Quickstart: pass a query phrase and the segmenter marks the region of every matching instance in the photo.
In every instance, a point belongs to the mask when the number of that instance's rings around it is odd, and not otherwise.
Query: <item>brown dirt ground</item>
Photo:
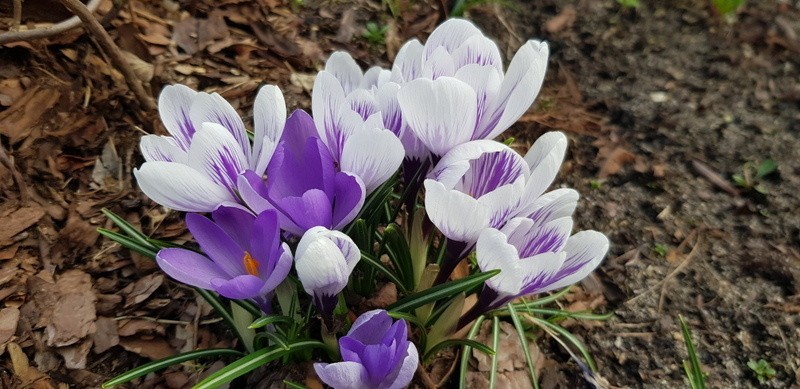
[[[565,130],[573,141],[558,184],[577,188],[583,195],[576,217],[577,226],[607,232],[613,244],[609,257],[584,287],[572,303],[616,312],[608,323],[575,323],[569,328],[588,344],[599,367],[598,381],[610,387],[686,387],[681,361],[687,357],[676,318],[682,314],[691,325],[710,387],[731,388],[760,386],[747,361],[765,358],[778,372],[764,387],[800,386],[800,207],[800,5],[787,1],[750,1],[731,21],[717,16],[705,1],[642,2],[640,9],[622,9],[614,0],[515,0],[509,6],[487,5],[471,9],[468,16],[495,38],[508,57],[530,36],[550,41],[550,70],[537,106],[511,131],[522,148],[545,130]],[[16,183],[9,167],[0,164],[0,387],[94,387],[112,376],[151,359],[198,347],[231,347],[233,340],[193,292],[162,277],[150,262],[97,237],[95,228],[109,225],[99,210],[106,206],[157,237],[186,240],[178,214],[164,212],[138,192],[129,172],[142,161],[135,148],[142,131],[161,131],[155,113],[143,111],[93,39],[78,31],[50,40],[0,46],[0,139],[22,180]],[[437,1],[403,1],[400,15],[393,19],[379,1],[359,0],[316,1],[240,0],[182,2],[145,0],[122,7],[106,26],[121,48],[138,58],[133,67],[154,97],[165,83],[180,82],[221,93],[248,113],[257,87],[265,81],[284,88],[289,107],[309,108],[309,78],[333,49],[349,49],[361,63],[387,65],[403,40],[426,36],[438,22]],[[587,387],[574,363],[550,340],[539,342],[546,356],[542,387]],[[196,381],[209,365],[189,365],[138,381],[136,387],[181,387]],[[759,181],[766,194],[732,185],[731,176],[770,157],[777,162],[778,172]],[[389,25],[385,45],[370,44],[361,36],[369,20]],[[43,20],[43,10],[54,9],[46,0],[26,0],[25,23]],[[253,382],[266,383],[270,377],[302,379],[307,366],[287,372],[264,369]],[[8,25],[10,14],[5,3],[0,9],[1,31]],[[108,13],[113,2],[105,1],[99,13]]]

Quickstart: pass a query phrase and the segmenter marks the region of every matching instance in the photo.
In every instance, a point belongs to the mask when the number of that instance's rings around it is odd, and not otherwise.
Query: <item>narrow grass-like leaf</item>
[[[264,313],[254,303],[248,300],[230,300],[236,304],[240,307],[248,312],[255,317],[261,317]]]
[[[547,332],[551,334],[551,336],[565,347],[569,353],[573,352],[565,342],[566,341],[573,345],[580,353],[592,372],[596,372],[597,370],[596,365],[591,355],[585,345],[580,340],[567,330],[558,325],[534,316],[527,317]]]
[[[115,377],[108,381],[102,384],[102,388],[109,388],[127,383],[132,380],[177,364],[201,358],[212,357],[239,356],[244,356],[242,352],[231,349],[207,349],[203,350],[198,350],[180,354],[165,358],[142,365],[135,368]]]
[[[267,326],[267,325],[280,322],[283,323],[291,323],[295,321],[291,317],[280,315],[269,315],[267,316],[263,316],[255,320],[250,324],[248,328],[255,329]]]
[[[684,361],[684,368],[691,385],[692,389],[706,389],[705,380],[693,341],[691,331],[682,315],[679,315],[679,319],[682,333],[689,357],[689,361]]]
[[[472,348],[468,345],[465,345],[462,351],[461,360],[459,370],[459,389],[466,389],[466,375],[469,362],[469,359]],[[476,337],[484,320],[485,320],[485,316],[479,316],[475,322],[468,333],[466,339],[469,340],[474,340]]]
[[[390,269],[383,265],[379,260],[372,257],[366,252],[362,251],[362,260],[367,264],[373,268],[385,274],[402,292],[407,293],[408,291],[405,286],[404,282]]]
[[[498,356],[496,353],[492,355],[490,372],[489,381],[489,388],[494,389],[495,387],[497,372],[498,360]],[[499,317],[495,316],[493,318],[492,329],[493,349],[497,350],[499,343],[499,331],[500,333]]]
[[[195,386],[195,389],[211,389],[216,388],[241,376],[250,372],[258,367],[270,362],[290,353],[311,348],[326,348],[324,343],[314,340],[299,340],[287,344],[286,348],[278,346],[259,350],[244,357],[239,359],[211,375]]]
[[[513,323],[516,329],[521,346],[525,355],[526,362],[529,369],[531,382],[534,388],[535,389],[539,389],[539,384],[535,368],[535,364],[532,358],[528,345],[528,340],[525,335],[525,331],[514,307],[514,304],[508,304],[507,306]]]
[[[398,278],[402,279],[406,290],[414,290],[414,284],[413,265],[409,246],[405,237],[397,224],[391,223],[385,229],[383,235],[383,248],[392,262],[397,271]]]
[[[447,282],[413,294],[389,306],[387,310],[396,311],[407,312],[424,305],[450,297],[470,289],[475,286],[481,284],[490,278],[500,273],[499,268],[491,271],[478,273],[469,276],[455,281]]]
[[[153,248],[149,245],[144,245],[135,239],[104,228],[98,228],[97,232],[124,247],[139,253],[149,258],[154,259],[158,250]]]
[[[476,349],[488,355],[493,356],[496,352],[491,348],[477,341],[468,339],[447,339],[433,346],[427,351],[422,359],[423,362],[428,360],[434,356],[439,351],[448,347],[459,346],[469,347],[470,349]]]
[[[532,315],[547,315],[556,317],[577,319],[582,320],[607,320],[614,316],[614,312],[610,312],[601,314],[597,314],[585,311],[572,312],[558,309],[538,308],[530,307],[523,303],[516,304],[509,304],[505,307],[498,310],[497,312],[503,315],[509,315],[511,314],[510,310],[512,309],[531,314]]]
[[[149,240],[149,238],[123,218],[106,208],[102,208],[101,211],[107,217],[128,236],[142,245],[157,251],[157,247],[153,245]]]
[[[572,286],[571,285],[561,290],[556,293],[531,301],[526,301],[521,304],[525,304],[529,306],[542,306],[550,303],[555,301],[559,299],[568,293]]]
[[[289,380],[283,380],[284,385],[288,388],[293,389],[310,389],[306,386]]]

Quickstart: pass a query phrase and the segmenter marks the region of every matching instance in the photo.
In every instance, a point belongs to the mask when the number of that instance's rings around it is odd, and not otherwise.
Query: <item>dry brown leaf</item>
[[[20,311],[16,308],[5,308],[0,311],[0,356],[4,353],[7,344],[12,338],[15,335],[20,316]]]
[[[75,345],[54,349],[64,360],[64,364],[67,369],[82,369],[86,368],[88,354],[92,345],[92,339],[87,339]]]
[[[40,120],[60,99],[60,92],[54,89],[34,87],[26,91],[24,95],[16,100],[9,108],[0,113],[0,133],[10,138],[10,143],[14,144],[29,136],[36,125]]]
[[[556,33],[561,31],[572,26],[577,18],[577,13],[575,7],[568,5],[556,16],[548,20],[545,24],[545,30],[550,33]]]
[[[14,375],[21,381],[21,387],[28,389],[51,389],[55,388],[52,382],[49,378],[34,367],[30,366],[28,358],[19,345],[11,342],[8,346],[8,351]]]
[[[174,355],[175,351],[171,347],[165,340],[161,338],[150,339],[122,338],[119,344],[126,350],[154,360],[165,358]]]
[[[598,173],[598,178],[607,178],[620,172],[624,166],[635,161],[635,155],[624,148],[620,146],[618,146],[610,152],[603,163],[599,172]]]
[[[51,323],[45,328],[45,334],[48,345],[58,347],[68,346],[76,343],[96,331],[95,321],[96,317],[95,305],[96,297],[91,288],[91,276],[79,270],[69,270],[59,277],[56,283],[59,297],[53,311]]]
[[[138,334],[156,334],[165,335],[165,328],[160,324],[151,320],[143,320],[133,319],[131,320],[120,320],[117,322],[118,334],[123,337],[126,337]]]
[[[99,354],[119,344],[119,340],[117,323],[114,319],[107,317],[99,317],[96,321],[97,330],[92,336],[94,347],[94,353]]]
[[[126,299],[125,308],[138,304],[144,301],[161,286],[164,280],[164,275],[154,273],[143,277],[136,281],[131,292],[127,295]]]
[[[30,205],[16,209],[12,211],[8,209],[0,215],[3,221],[0,225],[0,247],[6,246],[12,243],[12,238],[38,222],[45,214],[43,208],[34,203]]]

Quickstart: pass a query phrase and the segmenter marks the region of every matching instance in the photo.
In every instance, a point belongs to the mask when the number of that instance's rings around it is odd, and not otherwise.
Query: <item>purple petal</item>
[[[469,169],[464,175],[460,184],[455,187],[465,193],[469,194],[473,197],[478,198],[501,187],[512,183],[525,176],[526,170],[523,161],[516,152],[509,148],[502,151],[482,153],[478,158],[469,160]]]
[[[568,254],[559,272],[552,279],[556,281],[546,287],[545,291],[552,290],[568,286],[577,282],[589,275],[600,263],[605,256],[609,248],[609,239],[604,235],[596,231],[582,231],[570,237],[564,250]]]
[[[283,213],[295,224],[301,229],[298,231],[293,231],[286,228],[289,226],[282,226],[282,228],[296,235],[300,235],[307,230],[313,227],[318,226],[330,227],[332,223],[332,217],[331,200],[324,192],[318,189],[312,189],[302,194],[300,197],[287,197],[280,199],[276,199],[275,205],[278,210]]]
[[[391,327],[393,323],[393,319],[388,314],[385,310],[377,309],[362,313],[353,324],[348,332],[347,336],[357,340],[364,344],[375,344],[379,343],[384,335]]]
[[[275,208],[267,199],[268,195],[268,190],[262,178],[254,172],[249,170],[238,177],[237,184],[238,191],[244,203],[255,213],[260,213],[266,210]]]
[[[271,272],[267,277],[261,291],[262,295],[270,292],[276,289],[280,283],[284,281],[288,275],[292,267],[293,259],[289,246],[284,242],[281,247],[282,251]]]
[[[255,297],[260,295],[260,292],[264,282],[261,278],[247,274],[228,279],[219,278],[210,280],[214,290],[221,295],[227,298],[234,299],[246,299]]]
[[[471,64],[461,68],[457,71],[455,77],[471,86],[475,90],[477,99],[477,106],[476,127],[471,139],[492,139],[488,135],[491,128],[486,128],[485,122],[489,112],[497,97],[501,85],[502,75],[496,69],[491,66],[484,66]]]
[[[214,279],[227,279],[229,276],[216,264],[206,257],[198,253],[188,250],[177,248],[166,248],[159,251],[156,256],[156,260],[159,266],[167,275],[180,282],[196,287],[209,290],[214,289],[210,281]]]
[[[195,128],[190,117],[190,111],[192,103],[198,92],[184,85],[177,84],[164,87],[159,97],[158,106],[158,110],[164,125],[167,130],[175,139],[180,148],[184,150],[188,150],[193,136],[195,132]]]
[[[398,369],[397,366],[391,375],[386,377],[383,383],[383,387],[387,389],[399,389],[408,387],[412,380],[419,364],[419,359],[418,352],[414,344],[408,341],[404,357]]]
[[[202,215],[191,213],[187,215],[185,220],[187,227],[205,254],[209,256],[215,263],[231,277],[247,274],[243,263],[245,248],[241,247],[219,226]]]
[[[318,189],[324,192],[331,199],[334,192],[334,162],[329,152],[318,138],[307,138],[302,155],[294,155],[289,152],[289,148],[283,145],[279,146],[267,170],[269,195],[273,201],[286,197],[297,197],[312,189]]]
[[[244,248],[249,247],[252,228],[255,217],[249,212],[237,207],[225,206],[221,206],[212,213],[213,221],[232,238],[233,238],[240,247]]]
[[[365,188],[363,182],[357,177],[344,172],[340,172],[335,174],[335,186],[332,221],[332,225],[334,229],[341,229],[353,220],[360,212],[365,200],[366,194]]]
[[[353,362],[362,363],[361,355],[365,349],[365,345],[356,339],[349,336],[344,336],[339,339],[339,347],[343,362],[344,361],[348,361]]]
[[[366,346],[361,354],[361,362],[367,371],[370,381],[374,387],[381,387],[381,382],[395,366],[396,361],[390,360],[391,354],[392,354],[387,346],[382,344],[371,344]]]
[[[280,143],[285,145],[288,149],[290,154],[295,155],[302,155],[304,149],[308,138],[315,137],[319,137],[314,121],[308,113],[298,108],[290,115],[286,121],[285,129],[280,139]]]
[[[557,219],[537,227],[530,231],[526,232],[524,236],[518,241],[508,241],[517,247],[521,258],[525,258],[548,252],[559,252],[564,248],[571,231],[573,223],[570,217],[566,217]]]
[[[281,255],[280,230],[278,224],[278,217],[276,212],[272,210],[268,210],[260,213],[252,224],[252,237],[248,242],[248,247],[250,247],[252,257],[260,263],[259,273],[262,278],[265,278],[272,273]]]

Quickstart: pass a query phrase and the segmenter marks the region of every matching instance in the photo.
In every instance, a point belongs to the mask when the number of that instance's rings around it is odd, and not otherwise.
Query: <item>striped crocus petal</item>
[[[251,169],[260,174],[264,172],[274,152],[286,126],[287,120],[287,112],[284,97],[280,89],[273,85],[266,85],[260,89],[256,97],[253,108],[254,122],[254,128],[253,151],[250,160],[250,165]]]
[[[324,227],[315,227],[306,231],[298,244],[295,255],[295,267],[304,290],[313,297],[318,310],[325,316],[330,316],[336,304],[336,295],[346,287],[350,275],[361,256],[360,251],[353,241],[346,235],[338,231],[331,231]]]
[[[187,153],[178,143],[174,137],[154,135],[150,134],[142,137],[140,141],[140,149],[146,161],[153,161],[176,162],[185,163],[187,157]]]
[[[332,75],[340,84],[345,94],[348,94],[360,87],[364,75],[360,67],[355,61],[349,53],[342,51],[335,51],[326,62],[324,71]]]
[[[184,150],[188,150],[192,138],[196,129],[191,119],[190,114],[192,103],[198,93],[185,85],[175,84],[177,85],[169,85],[164,88],[159,96],[158,109],[161,119],[166,129],[172,137],[174,137],[178,146]]]
[[[543,192],[551,185],[558,173],[566,153],[567,143],[567,138],[562,132],[549,132],[542,135],[532,146],[524,158],[530,169],[530,176],[527,182],[523,203],[524,211],[531,212],[530,207]]]
[[[435,80],[425,79],[418,79],[405,84],[398,93],[398,101],[404,118],[414,133],[429,150],[438,156],[442,156],[456,146],[470,140],[476,121],[477,101],[475,91],[467,84],[452,77],[441,77]]]
[[[385,129],[378,113],[374,120],[360,121],[351,124],[355,129],[345,141],[339,163],[341,171],[352,173],[360,178],[365,186],[367,195],[371,193],[390,178],[399,168],[405,155],[404,149],[402,144],[395,134]]]
[[[481,127],[481,123],[496,99],[502,80],[502,73],[497,71],[497,69],[489,65],[470,64],[460,68],[456,73],[454,77],[469,85],[473,88],[476,94],[476,126],[470,139],[490,139],[487,129]]]
[[[340,121],[341,113],[346,106],[346,95],[339,80],[331,73],[326,71],[322,71],[316,76],[312,94],[312,114],[319,137],[330,151],[335,160],[339,160],[344,143],[347,135],[340,125]],[[353,114],[352,110],[347,109],[347,111]]]
[[[216,93],[209,94],[200,91],[193,99],[190,111],[190,117],[194,127],[197,131],[202,127],[204,123],[214,123],[223,127],[231,134],[238,144],[247,161],[251,159],[251,145],[243,122],[241,118],[234,108],[223,97]]]
[[[609,250],[609,239],[600,232],[588,230],[579,232],[569,238],[563,251],[566,257],[560,269],[543,283],[529,283],[523,289],[522,295],[545,292],[565,287],[580,281],[589,275],[598,266]]]
[[[424,49],[423,45],[416,39],[412,39],[404,44],[400,49],[397,54],[394,61],[391,72],[391,81],[399,83],[407,82],[419,78],[422,68],[422,56]]]
[[[181,163],[158,161],[146,162],[138,169],[133,171],[141,190],[151,199],[157,203],[169,208],[179,211],[192,212],[211,212],[221,204],[228,202],[236,202],[237,200],[227,188],[214,181],[206,174]]]
[[[230,191],[232,197],[236,197],[236,185],[238,176],[246,170],[248,165],[247,158],[239,144],[229,131],[221,125],[207,122],[202,127],[195,135],[188,153],[187,164],[196,170],[204,173],[214,182]]]
[[[442,48],[448,53],[453,53],[469,39],[474,36],[482,36],[482,32],[473,24],[467,20],[455,18],[451,18],[444,22],[433,31],[424,45],[423,57],[423,61],[427,61],[434,53],[437,49]]]

